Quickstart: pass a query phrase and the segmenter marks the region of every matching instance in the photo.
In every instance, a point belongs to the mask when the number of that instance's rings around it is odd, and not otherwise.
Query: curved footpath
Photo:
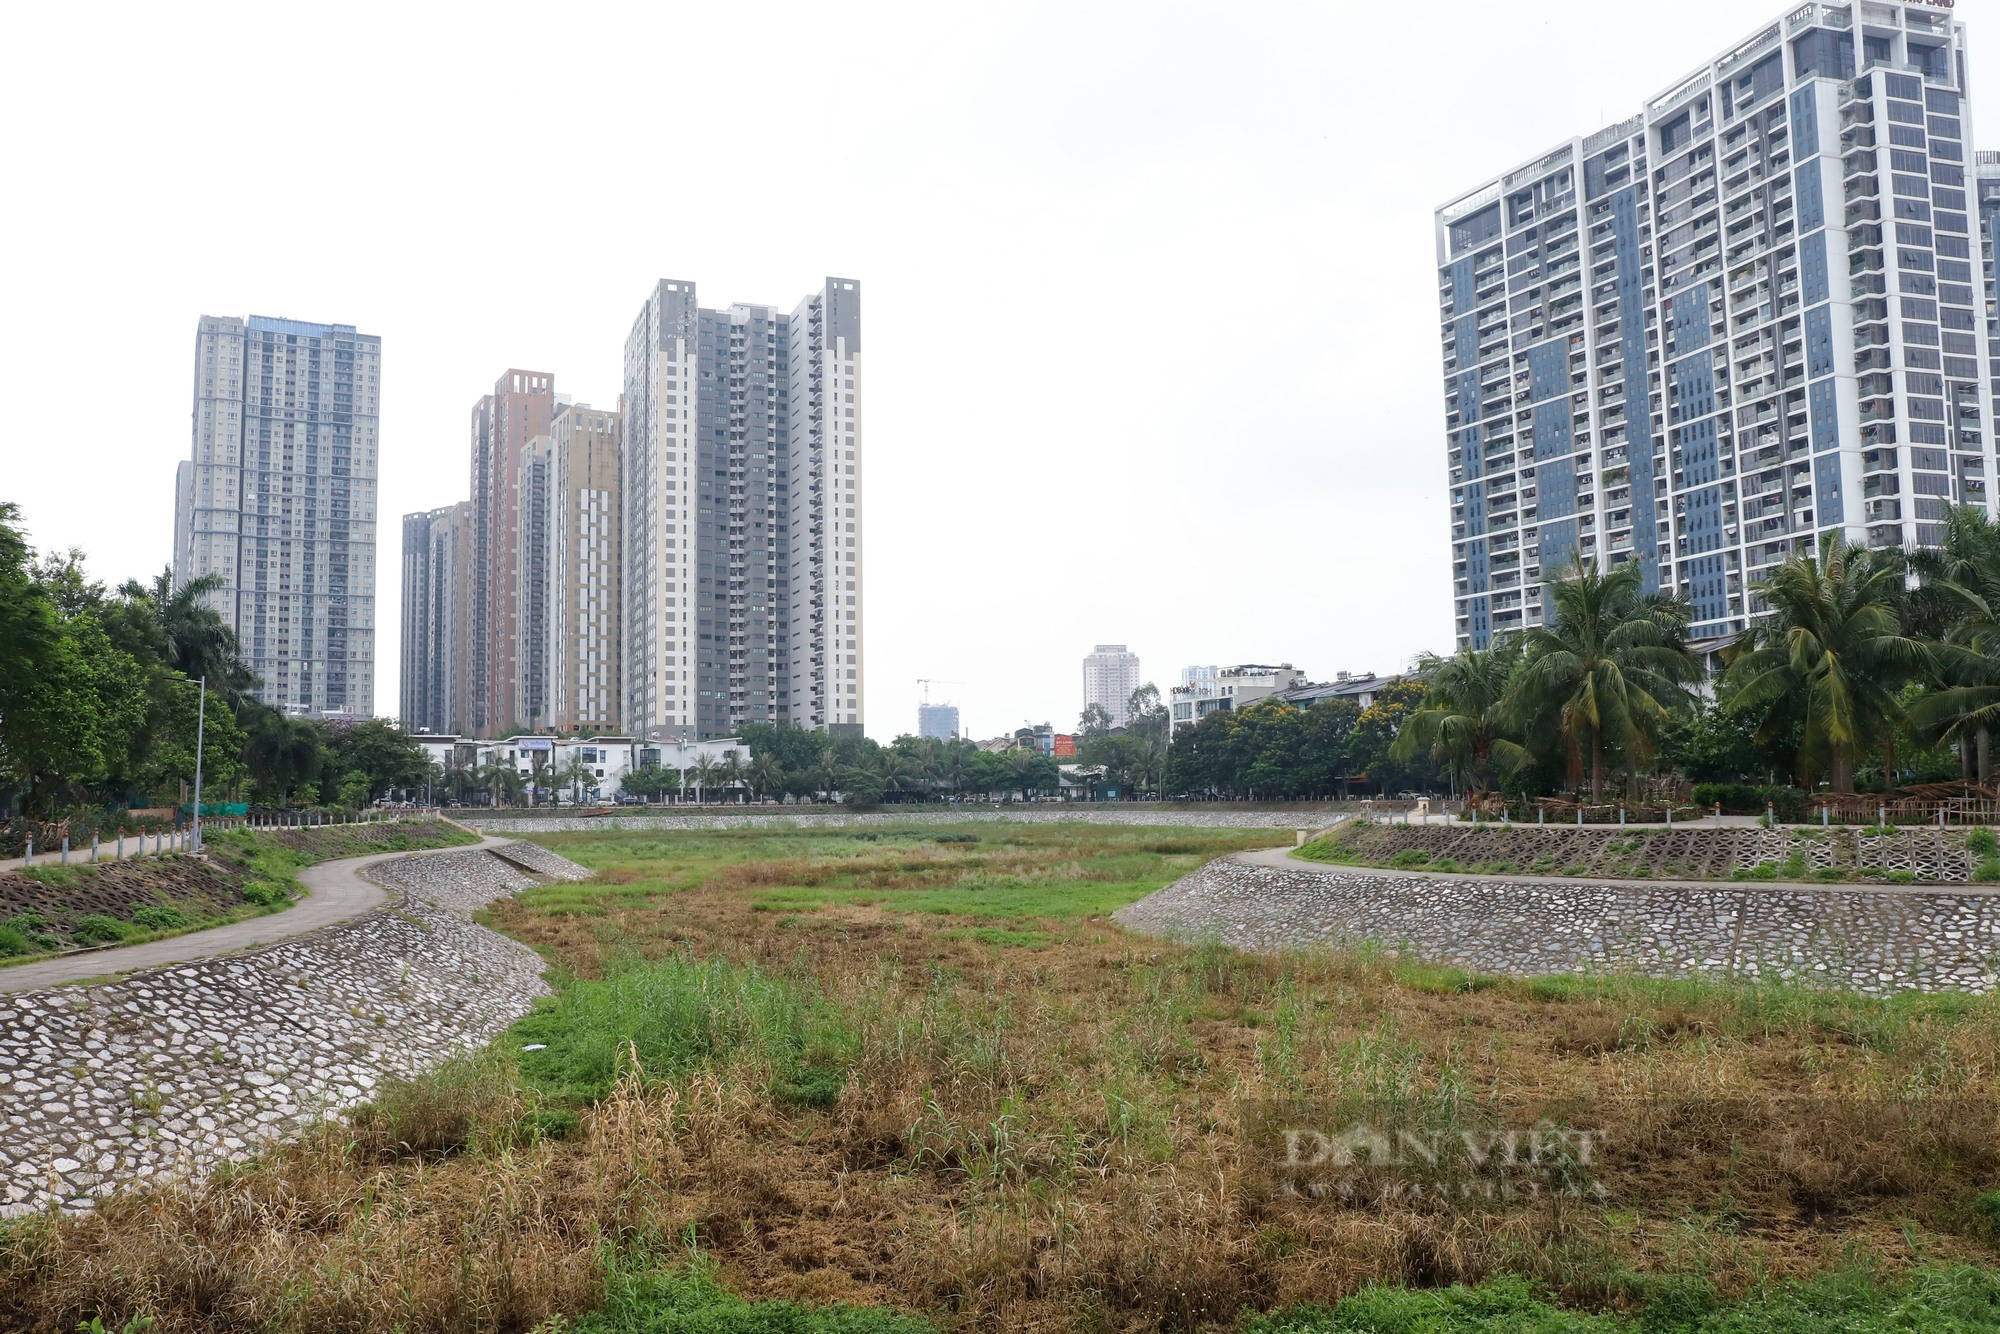
[[[0,994],[35,990],[207,958],[275,943],[351,920],[382,905],[389,897],[388,891],[364,875],[371,867],[403,857],[427,854],[402,851],[331,861],[304,868],[297,877],[307,890],[306,897],[278,913],[136,945],[74,952],[53,958],[0,969]],[[490,850],[514,841],[485,835],[475,847]],[[464,847],[431,851],[465,851]]]
[[[1875,887],[1733,882],[1567,880],[1356,868],[1303,861],[1278,849],[1223,857],[1112,915],[1120,924],[1139,932],[1180,939],[1213,938],[1237,947],[1267,951],[1321,945],[1375,944],[1410,957],[1492,973],[1519,975],[1623,971],[1661,978],[1715,972],[1756,979],[1797,981],[1877,993],[1911,990],[1991,992],[2000,955],[2000,893],[1968,887]]]
[[[179,949],[183,960],[95,985],[15,992],[0,997],[0,1215],[47,1207],[82,1208],[125,1184],[159,1175],[196,1176],[368,1099],[381,1080],[417,1074],[494,1037],[546,992],[541,958],[526,946],[475,924],[472,910],[502,895],[551,881],[588,879],[589,871],[531,844],[489,838],[476,847],[370,855],[310,868],[311,896],[286,913],[145,946],[62,960],[83,975],[100,975],[134,950]],[[237,952],[245,927],[254,941],[269,941],[280,924],[288,939]]]

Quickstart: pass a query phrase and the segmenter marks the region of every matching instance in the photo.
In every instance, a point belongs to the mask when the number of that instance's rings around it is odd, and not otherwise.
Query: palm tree
[[[573,751],[562,767],[557,781],[570,786],[573,804],[581,804],[584,790],[594,790],[596,786],[595,768],[584,759],[581,751]]]
[[[1587,760],[1593,802],[1602,800],[1606,743],[1619,747],[1630,760],[1649,756],[1654,736],[1667,715],[1667,703],[1685,698],[1687,685],[1698,678],[1701,666],[1684,641],[1691,609],[1677,598],[1640,591],[1641,566],[1631,561],[1604,573],[1576,556],[1569,570],[1544,586],[1549,623],[1524,631],[1523,662],[1507,695],[1506,710],[1531,724],[1531,732],[1559,736],[1567,752],[1573,781]]]
[[[1903,566],[1920,581],[1918,587],[1903,594],[1903,625],[1907,634],[1932,640],[1938,682],[1943,688],[1917,701],[1909,710],[1910,720],[1921,732],[1958,743],[1970,776],[1985,784],[1991,777],[1990,735],[2000,723],[2000,527],[1979,508],[1961,505],[1946,512],[1944,540],[1938,547],[1915,549],[1903,555]]]
[[[753,795],[761,800],[766,793],[783,788],[786,777],[781,766],[767,754],[755,756],[747,771],[747,776]]]
[[[733,792],[739,789],[745,782],[746,767],[738,750],[732,748],[726,752],[722,761],[717,767],[717,775],[720,782],[726,789]]]
[[[830,801],[834,793],[838,789],[840,768],[835,746],[829,741],[821,747],[813,772],[813,776],[818,790]]]
[[[1423,705],[1405,719],[1390,750],[1391,758],[1407,763],[1423,752],[1444,763],[1475,798],[1489,790],[1493,766],[1508,771],[1526,759],[1526,750],[1510,734],[1503,703],[1521,660],[1521,641],[1509,638],[1483,650],[1467,645],[1449,659],[1424,654],[1414,669],[1426,687]]]
[[[713,758],[701,753],[690,767],[695,776],[696,800],[699,805],[704,799],[704,790],[711,785],[718,771],[719,766]]]
[[[474,775],[474,782],[477,789],[487,793],[491,804],[498,805],[504,799],[507,804],[514,804],[519,801],[525,789],[524,781],[516,768],[509,764],[490,762],[481,766]]]
[[[1852,794],[1856,759],[1866,745],[1884,735],[1900,714],[1895,692],[1903,679],[1926,666],[1931,658],[1922,642],[1904,634],[1895,608],[1903,590],[1902,562],[1827,533],[1816,556],[1794,553],[1754,589],[1770,606],[1770,615],[1752,622],[1724,652],[1728,665],[1719,693],[1727,713],[1762,713],[1759,741],[1772,745],[1795,719],[1804,721],[1804,740],[1797,757],[1802,776],[1824,757],[1835,793]]]
[[[898,795],[922,789],[928,781],[923,774],[920,762],[908,753],[891,748],[883,753],[880,766],[876,771],[883,780],[886,791]]]
[[[157,576],[149,589],[135,580],[124,584],[119,591],[149,622],[166,664],[192,680],[207,678],[210,687],[237,703],[257,686],[257,679],[242,662],[238,637],[219,613],[207,605],[206,598],[227,586],[221,574],[207,574],[175,586],[171,567]]]
[[[2000,524],[1989,518],[1983,509],[1972,506],[1958,506],[1946,511],[1943,540],[1936,546],[1883,554],[1887,560],[1900,560],[1903,570],[1917,579],[1919,586],[1904,593],[1903,627],[1912,636],[1943,640],[1971,613],[1980,614],[1980,608],[1967,606],[1966,594],[1974,595],[1978,603],[1995,606],[2000,589]]]

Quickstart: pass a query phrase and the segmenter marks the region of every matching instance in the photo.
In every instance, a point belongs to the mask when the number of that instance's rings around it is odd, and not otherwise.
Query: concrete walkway
[[[388,900],[388,892],[362,874],[377,863],[433,853],[471,850],[475,845],[417,851],[397,851],[325,862],[303,869],[298,877],[308,894],[288,909],[201,931],[136,945],[71,953],[0,970],[0,994],[17,993],[209,958],[298,936],[365,915]],[[487,836],[476,847],[490,850],[516,841]]]

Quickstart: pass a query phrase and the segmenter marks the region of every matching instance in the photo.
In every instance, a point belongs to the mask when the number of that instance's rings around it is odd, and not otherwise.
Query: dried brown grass
[[[836,1105],[816,1112],[773,1102],[767,1067],[750,1056],[672,1083],[630,1076],[564,1140],[539,1139],[525,1127],[532,1103],[503,1062],[474,1063],[394,1092],[360,1117],[223,1178],[121,1196],[90,1217],[18,1225],[0,1248],[0,1323],[63,1332],[93,1315],[155,1314],[164,1330],[517,1331],[596,1303],[607,1246],[692,1231],[744,1295],[904,1306],[964,1328],[1193,1329],[1227,1322],[1239,1308],[1336,1299],[1371,1281],[1470,1282],[1502,1269],[1533,1274],[1581,1301],[1613,1301],[1628,1270],[1697,1271],[1724,1287],[1823,1270],[1859,1247],[1887,1258],[1995,1258],[1991,1245],[1954,1225],[1964,1195],[1996,1180],[1992,1102],[2000,1056],[2000,1007],[1876,1023],[1868,1007],[1760,1015],[1726,993],[1619,991],[1552,1003],[1515,984],[1449,997],[1400,984],[1388,962],[1359,953],[1274,958],[1135,941],[1100,923],[1077,923],[1051,948],[1001,952],[941,934],[958,923],[847,903],[784,924],[749,909],[756,888],[809,883],[820,867],[783,861],[732,869],[659,907],[625,904],[589,920],[500,905],[499,922],[589,976],[616,950],[694,950],[815,982],[851,1019],[859,1053]],[[1243,1107],[1270,1098],[1432,1097],[1444,1089],[1530,1101],[1592,1096],[1604,1114],[1616,1211],[1540,1207],[1492,1213],[1340,1209],[1287,1196],[1246,1165]],[[867,858],[879,876],[914,874],[901,854]],[[1885,1105],[1890,1093],[1924,1095],[1915,1115]],[[965,858],[936,857],[933,876],[963,873]]]

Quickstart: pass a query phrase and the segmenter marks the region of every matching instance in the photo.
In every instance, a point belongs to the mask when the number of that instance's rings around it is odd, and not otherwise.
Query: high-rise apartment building
[[[620,730],[621,655],[620,414],[579,404],[560,409],[553,422],[547,444],[545,643],[543,651],[545,727],[559,732]]]
[[[380,339],[347,326],[277,319],[202,316],[198,323],[192,419],[192,455],[177,475],[174,570],[179,582],[214,573],[224,586],[208,600],[238,636],[244,661],[258,677],[257,696],[266,704],[297,713],[367,715],[373,711],[376,491],[379,439]]]
[[[512,653],[513,696],[507,717],[509,729],[533,732],[546,730],[546,659],[548,628],[549,555],[551,438],[545,434],[529,440],[520,453],[514,490],[513,554],[514,584],[507,602],[516,641]]]
[[[636,734],[663,732],[698,739],[730,735],[749,722],[788,722],[816,730],[861,730],[863,685],[859,284],[831,278],[787,315],[758,304],[703,310],[692,282],[662,280],[642,307],[626,343],[622,488],[624,601],[624,727]]]
[[[1085,709],[1096,704],[1109,716],[1111,727],[1124,727],[1129,720],[1128,707],[1131,695],[1141,684],[1140,659],[1123,644],[1099,644],[1083,659],[1083,692]]]
[[[471,502],[461,502],[433,510],[403,516],[399,718],[406,731],[440,733],[459,732],[465,674],[462,661],[467,635],[467,556],[470,550]]]
[[[1935,542],[1948,504],[1987,505],[1993,460],[1987,276],[1972,254],[1965,35],[1945,0],[1800,5],[1648,102],[1637,116],[1561,146],[1447,204],[1436,214],[1457,640],[1476,645],[1545,621],[1542,586],[1575,556],[1602,567],[1637,561],[1645,587],[1676,591],[1694,606],[1696,637],[1729,634],[1764,609],[1751,587],[1776,563],[1831,530],[1880,548]]]
[[[492,393],[482,397],[472,410],[470,495],[473,513],[469,640],[473,647],[463,727],[481,735],[495,735],[523,729],[521,663],[524,629],[518,598],[520,583],[520,522],[518,507],[522,456],[530,440],[547,435],[557,405],[552,374],[511,368],[498,379]]]
[[[1994,396],[1991,408],[1993,422],[2000,426],[2000,152],[1982,151],[1975,154],[1975,163],[1978,217],[1978,240],[1981,264],[1985,279],[1985,315],[1990,386]]]

